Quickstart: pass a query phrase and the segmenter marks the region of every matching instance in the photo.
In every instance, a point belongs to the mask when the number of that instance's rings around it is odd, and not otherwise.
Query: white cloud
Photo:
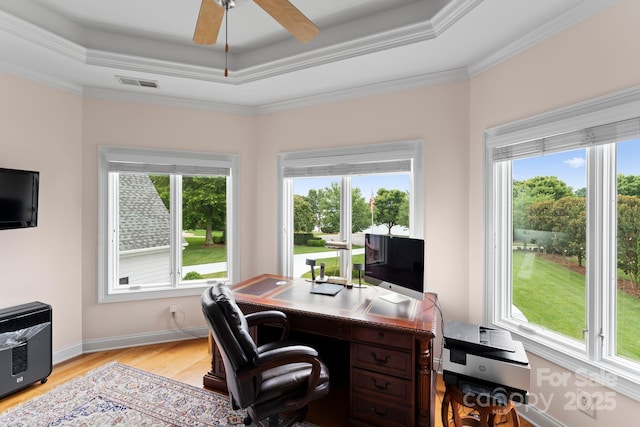
[[[580,157],[575,157],[564,161],[565,164],[572,168],[581,168],[585,166],[585,159]]]

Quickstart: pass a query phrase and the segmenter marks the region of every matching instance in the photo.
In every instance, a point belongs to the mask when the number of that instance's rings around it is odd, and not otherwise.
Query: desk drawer
[[[354,396],[358,396],[364,392],[370,393],[377,399],[384,401],[393,399],[399,404],[406,406],[411,404],[413,400],[411,381],[394,377],[394,376],[378,374],[370,371],[354,368],[352,378],[353,382],[352,386],[354,390]]]
[[[320,318],[289,313],[288,316],[291,330],[295,330],[305,332],[321,335],[331,338],[349,340],[351,335],[351,326],[341,321],[332,319]]]
[[[411,409],[407,407],[401,407],[379,400],[360,397],[356,397],[352,409],[354,418],[370,423],[371,426],[392,427],[405,427],[414,425],[414,421]]]
[[[394,347],[406,350],[408,351],[412,349],[412,344],[413,338],[411,335],[396,331],[385,330],[368,327],[353,326],[352,335],[354,340],[364,341],[369,343]]]
[[[377,372],[387,373],[405,378],[410,379],[412,374],[412,360],[411,353],[405,352],[369,345],[354,343],[352,346],[352,355],[353,365]]]

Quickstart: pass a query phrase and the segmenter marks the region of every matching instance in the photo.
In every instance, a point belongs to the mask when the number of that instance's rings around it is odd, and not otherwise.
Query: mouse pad
[[[341,285],[328,283],[325,283],[314,286],[310,291],[311,293],[318,294],[328,295],[333,296],[340,292],[344,287]]]

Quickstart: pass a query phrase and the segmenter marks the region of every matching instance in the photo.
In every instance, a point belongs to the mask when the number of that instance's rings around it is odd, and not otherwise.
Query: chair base
[[[306,416],[307,410],[306,406],[297,410],[287,414],[284,419],[280,420],[280,415],[277,414],[256,422],[255,425],[259,427],[289,427],[293,426],[297,422],[302,422]],[[245,425],[251,425],[253,421],[251,417],[247,416],[244,421]],[[247,424],[247,420],[250,422]]]

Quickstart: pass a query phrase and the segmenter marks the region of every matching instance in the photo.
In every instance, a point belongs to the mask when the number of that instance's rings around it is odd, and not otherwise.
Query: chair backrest
[[[258,354],[256,345],[250,335],[248,326],[244,315],[239,308],[231,291],[225,284],[217,283],[204,291],[201,301],[202,309],[215,341],[223,360],[228,388],[237,404],[244,408],[254,401],[256,393],[256,379],[248,379],[244,381],[239,381],[237,375],[238,371],[253,365]]]

